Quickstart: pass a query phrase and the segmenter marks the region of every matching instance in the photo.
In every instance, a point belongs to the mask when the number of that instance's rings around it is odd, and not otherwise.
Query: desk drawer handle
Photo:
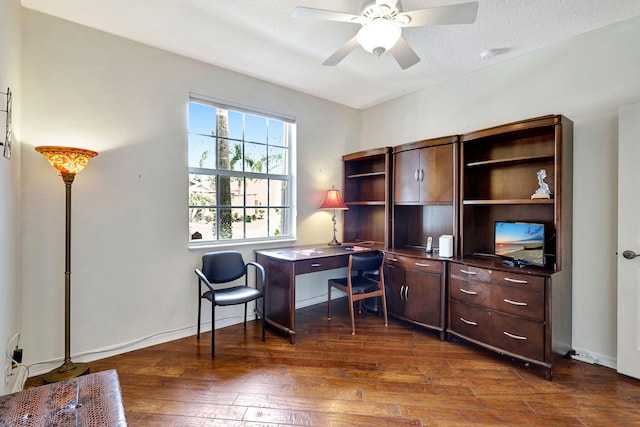
[[[394,258],[387,258],[388,261],[394,262],[398,262],[398,259]]]
[[[417,262],[415,262],[415,265],[419,267],[430,267],[430,264],[421,263]]]
[[[461,269],[460,272],[468,275],[477,275],[477,272],[470,271],[464,270]]]
[[[314,267],[320,267],[323,265],[320,263],[313,263],[309,266]]]
[[[462,317],[458,318],[464,323],[472,326],[476,326],[479,325],[475,322],[468,320],[467,320]]]
[[[463,293],[470,295],[477,295],[477,292],[464,289],[465,288],[460,288],[460,291]]]
[[[528,304],[524,302],[513,301],[505,298],[503,301],[509,304],[515,305],[518,306],[528,306]]]
[[[528,284],[528,281],[524,280],[513,279],[506,277],[503,279],[508,282],[520,284]]]
[[[504,331],[503,334],[513,339],[520,340],[527,340],[527,337],[511,334],[511,333]]]

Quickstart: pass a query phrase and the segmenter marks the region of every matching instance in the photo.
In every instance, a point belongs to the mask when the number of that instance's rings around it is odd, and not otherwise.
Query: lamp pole
[[[55,147],[46,146],[35,149],[47,158],[52,166],[60,172],[65,185],[65,310],[64,335],[65,343],[63,364],[43,376],[45,382],[50,383],[71,379],[89,372],[89,363],[72,363],[70,350],[71,306],[71,190],[75,175],[85,167],[89,159],[99,154],[93,151],[67,147]]]

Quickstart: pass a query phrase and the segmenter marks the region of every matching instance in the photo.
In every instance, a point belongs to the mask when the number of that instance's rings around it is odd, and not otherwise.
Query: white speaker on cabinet
[[[439,239],[439,257],[449,258],[453,257],[453,235],[442,235]]]

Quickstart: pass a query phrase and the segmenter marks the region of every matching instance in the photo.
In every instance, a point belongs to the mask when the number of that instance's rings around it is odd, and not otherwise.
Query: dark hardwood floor
[[[640,426],[640,381],[623,376],[608,368],[564,359],[555,371],[553,382],[545,380],[543,371],[461,342],[441,342],[436,334],[393,320],[386,328],[381,317],[365,314],[358,316],[355,336],[351,336],[346,299],[334,302],[334,314],[331,321],[326,320],[326,303],[296,311],[298,332],[295,345],[278,333],[268,329],[266,343],[260,341],[259,323],[250,321],[246,331],[239,325],[217,330],[216,360],[210,360],[210,333],[197,342],[195,336],[92,362],[90,366],[92,372],[116,368],[120,379],[129,425],[134,426],[511,426]],[[27,387],[41,384],[41,377],[28,379]]]

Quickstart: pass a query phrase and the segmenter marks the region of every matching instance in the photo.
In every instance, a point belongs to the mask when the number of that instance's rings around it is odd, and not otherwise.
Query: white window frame
[[[252,238],[246,237],[238,239],[219,239],[219,224],[217,224],[218,235],[212,240],[192,239],[192,233],[189,229],[188,238],[190,247],[201,247],[205,246],[218,247],[227,245],[234,246],[246,244],[271,243],[275,241],[294,241],[296,237],[296,187],[295,183],[296,157],[296,122],[294,117],[253,108],[196,94],[190,94],[187,109],[192,102],[211,106],[217,108],[281,121],[285,123],[285,136],[287,140],[286,148],[288,152],[286,169],[289,174],[258,173],[260,172],[226,170],[214,168],[204,168],[194,167],[188,164],[188,177],[192,174],[205,175],[225,176],[239,178],[275,179],[285,181],[288,188],[285,199],[280,207],[285,208],[288,213],[284,215],[283,228],[288,228],[289,232],[276,236],[264,236]],[[246,192],[244,196],[245,203],[241,206],[231,206],[235,209],[254,209],[255,206],[246,204]],[[210,136],[191,132],[189,119],[187,121],[187,136],[194,135]],[[216,204],[205,206],[217,210],[221,208],[217,199]],[[201,205],[192,205],[189,200],[188,211]],[[243,138],[233,140],[245,143],[252,143],[251,141],[247,141]],[[219,221],[220,215],[216,215],[215,223]],[[187,138],[187,151],[189,151],[189,138]],[[189,219],[188,228],[192,227]],[[266,209],[273,208],[267,204]],[[216,200],[219,194],[216,190]],[[215,179],[217,186],[219,180]]]

